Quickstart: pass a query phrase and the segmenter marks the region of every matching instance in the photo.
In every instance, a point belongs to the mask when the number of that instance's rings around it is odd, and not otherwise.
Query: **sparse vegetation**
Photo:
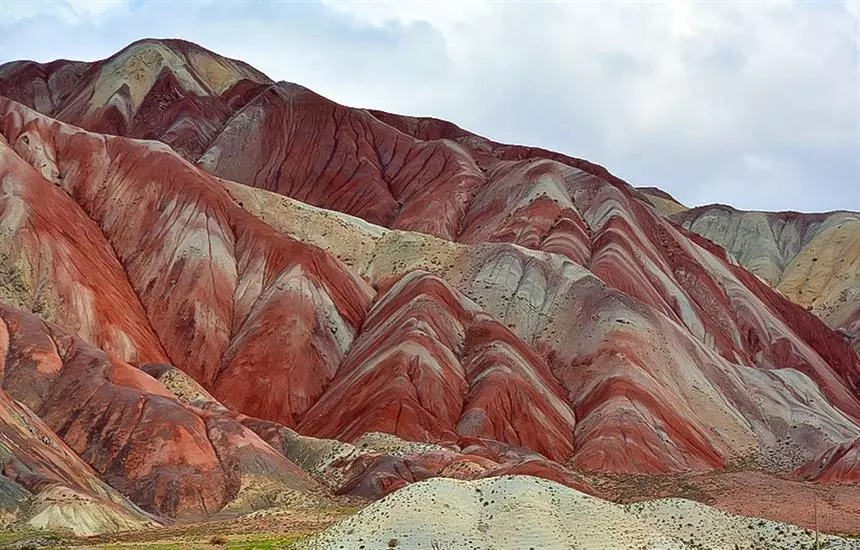
[[[35,530],[0,532],[0,549],[5,549],[26,550],[38,548],[62,548],[69,544],[70,538],[62,534]]]

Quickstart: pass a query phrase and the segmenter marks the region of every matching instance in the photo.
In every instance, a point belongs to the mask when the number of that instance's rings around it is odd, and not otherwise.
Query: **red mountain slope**
[[[263,476],[272,484],[305,493],[326,492],[295,464],[342,492],[375,496],[429,475],[474,477],[521,471],[585,486],[574,470],[647,475],[718,471],[741,464],[788,475],[860,437],[860,355],[818,318],[780,295],[728,257],[723,249],[662,217],[639,192],[594,164],[547,151],[498,144],[444,122],[345,108],[295,85],[277,84],[247,66],[180,41],[142,41],[99,63],[12,63],[0,67],[0,126],[0,250],[5,254],[0,299],[36,313],[82,340],[51,347],[53,328],[10,330],[36,366],[46,356],[53,368],[22,369],[3,387],[32,410],[108,483],[151,512],[187,519],[248,507],[241,476]],[[144,447],[157,435],[136,431],[151,401],[162,408],[151,411],[172,435],[160,465],[143,473],[119,467],[110,449],[131,445],[144,465],[157,458]],[[70,388],[97,396],[84,403],[65,403]],[[167,382],[187,374],[193,400]],[[391,446],[373,432],[397,435]]]
[[[221,509],[239,494],[243,476],[260,470],[297,489],[310,489],[316,484],[303,472],[235,420],[190,408],[178,402],[163,386],[140,370],[115,359],[31,315],[4,307],[0,312],[5,353],[2,374],[3,391],[31,410],[105,481],[145,509],[170,518],[187,519],[201,518]]]

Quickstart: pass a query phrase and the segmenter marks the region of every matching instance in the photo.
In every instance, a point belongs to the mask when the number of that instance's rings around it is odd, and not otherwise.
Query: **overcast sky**
[[[498,141],[539,146],[595,161],[636,186],[658,186],[688,205],[722,202],[746,209],[819,211],[860,207],[860,0],[789,1],[633,2],[357,2],[337,1],[265,2],[213,0],[0,0],[0,62],[18,59],[101,59],[142,37],[177,37],[194,41],[221,54],[245,60],[275,79],[296,82],[344,104],[442,118]]]

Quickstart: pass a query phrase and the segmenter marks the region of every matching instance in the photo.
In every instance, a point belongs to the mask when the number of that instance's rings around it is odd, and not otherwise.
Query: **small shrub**
[[[209,544],[214,545],[226,545],[229,541],[227,537],[219,534],[220,535],[215,535],[210,538]]]

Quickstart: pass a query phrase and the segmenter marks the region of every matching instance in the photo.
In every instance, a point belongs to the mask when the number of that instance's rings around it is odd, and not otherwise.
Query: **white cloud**
[[[115,15],[126,11],[130,4],[129,0],[0,0],[0,8],[7,23],[40,17],[57,17],[71,24],[79,23],[87,18],[100,17],[111,14]]]
[[[341,0],[322,0],[322,4],[333,10],[349,14],[364,23],[380,27],[393,23],[407,25],[422,21],[443,29],[447,29],[462,23],[471,23],[487,15],[492,9],[492,3],[485,0],[471,0],[403,1],[349,2]]]

